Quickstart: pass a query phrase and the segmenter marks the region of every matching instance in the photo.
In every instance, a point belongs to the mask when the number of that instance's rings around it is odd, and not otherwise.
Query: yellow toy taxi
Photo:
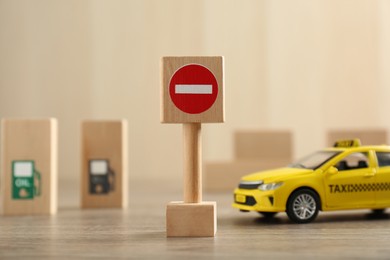
[[[283,168],[251,174],[243,177],[234,192],[234,200],[233,207],[245,212],[256,211],[266,217],[272,217],[279,212],[286,212],[290,220],[296,223],[309,223],[317,217],[319,211],[325,211],[355,209],[370,209],[377,213],[383,213],[386,208],[390,206],[390,146],[361,146],[359,138],[352,140],[344,140],[336,142],[334,147],[321,150]]]

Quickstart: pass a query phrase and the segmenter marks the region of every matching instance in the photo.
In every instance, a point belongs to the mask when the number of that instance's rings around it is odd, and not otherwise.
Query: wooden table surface
[[[241,213],[230,207],[232,197],[231,193],[219,194],[204,194],[204,200],[217,201],[218,211],[218,229],[216,238],[166,238],[165,229],[165,207],[168,202],[182,199],[180,188],[174,189],[168,185],[155,183],[153,189],[150,184],[140,182],[130,184],[130,204],[127,210],[80,210],[77,206],[78,194],[70,189],[66,192],[61,188],[61,206],[56,216],[0,217],[0,259],[16,258],[29,259],[53,258],[60,259],[110,259],[115,258],[146,259],[186,259],[213,258],[244,259],[390,259],[390,208],[383,217],[375,217],[367,210],[321,213],[314,223],[302,225],[291,224],[284,213],[280,213],[275,219],[267,221],[255,213]]]

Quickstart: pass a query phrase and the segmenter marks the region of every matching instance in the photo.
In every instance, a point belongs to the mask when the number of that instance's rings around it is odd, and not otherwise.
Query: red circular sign
[[[170,81],[169,86],[170,97],[177,108],[186,113],[193,114],[198,114],[207,111],[214,103],[218,94],[218,86],[216,78],[211,71],[202,65],[190,64],[191,65],[186,65],[178,69],[173,75]]]

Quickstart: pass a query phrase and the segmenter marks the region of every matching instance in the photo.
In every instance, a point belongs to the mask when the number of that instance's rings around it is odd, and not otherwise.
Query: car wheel
[[[314,191],[307,189],[303,189],[294,192],[289,198],[287,204],[287,208],[286,212],[291,221],[298,223],[308,223],[314,220],[318,214],[320,205],[320,201],[318,195]]]
[[[272,218],[278,213],[276,212],[259,212],[261,211],[257,212],[265,218]]]

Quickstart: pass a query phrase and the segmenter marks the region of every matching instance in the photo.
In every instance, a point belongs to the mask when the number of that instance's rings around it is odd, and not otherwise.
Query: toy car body
[[[371,209],[378,213],[383,211],[390,206],[390,146],[361,146],[359,139],[336,142],[335,146],[314,153],[284,168],[255,173],[243,177],[239,185],[234,191],[234,201],[233,206],[243,211],[256,211],[267,217],[271,217],[278,212],[286,212],[291,221],[298,223],[307,223],[313,221],[320,210],[325,211],[355,209]]]

